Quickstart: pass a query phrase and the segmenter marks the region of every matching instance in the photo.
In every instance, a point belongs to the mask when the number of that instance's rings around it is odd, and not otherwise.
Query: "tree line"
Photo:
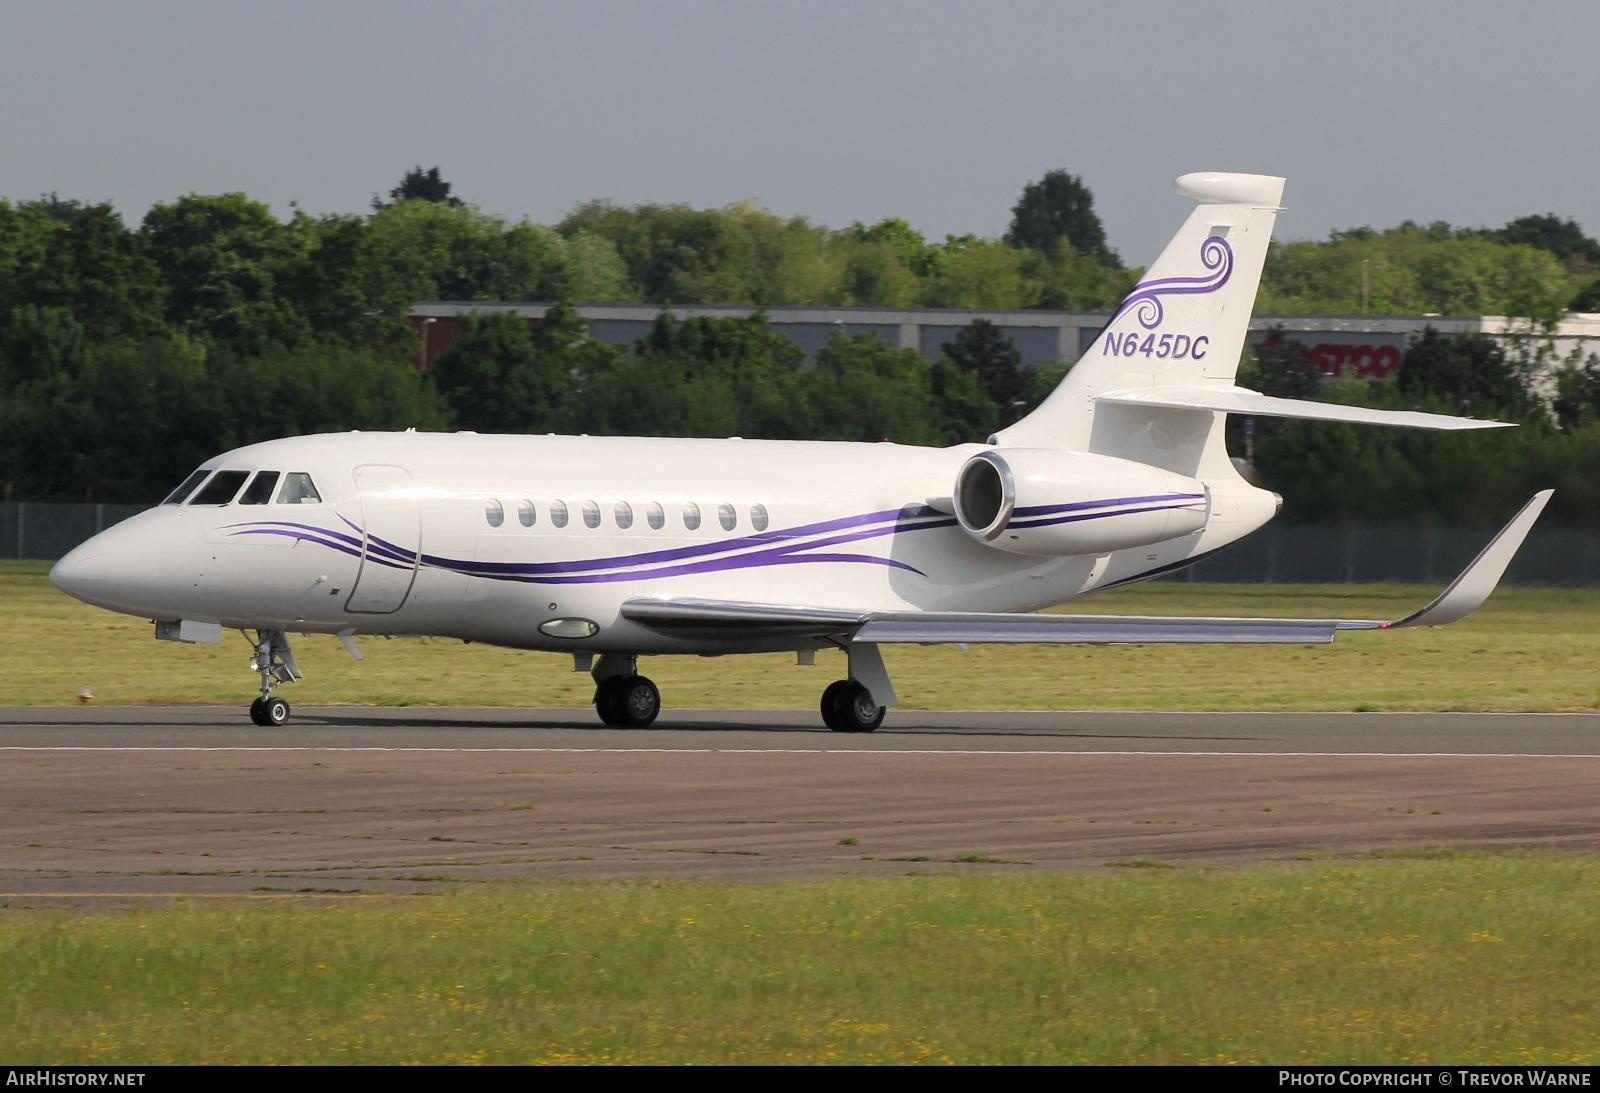
[[[637,345],[623,351],[592,339],[572,309],[575,302],[1110,308],[1139,277],[1110,247],[1083,181],[1058,170],[1025,187],[1004,238],[927,240],[902,219],[833,230],[746,204],[708,211],[676,205],[583,204],[553,227],[495,217],[460,199],[437,171],[413,170],[366,214],[279,217],[244,194],[188,195],[154,207],[131,229],[110,206],[55,198],[0,203],[0,488],[6,498],[150,501],[211,454],[268,437],[323,430],[403,428],[824,438],[938,444],[981,439],[1037,402],[1062,372],[1026,373],[1014,346],[988,323],[973,323],[934,363],[870,336],[836,336],[807,368],[800,350],[761,317],[676,321],[665,314]],[[1600,306],[1600,248],[1570,221],[1543,215],[1491,230],[1412,225],[1338,233],[1327,242],[1275,245],[1257,311],[1490,312],[1549,318],[1573,303]],[[1418,512],[1465,518],[1440,491],[1401,488],[1408,475],[1429,473],[1429,437],[1286,423],[1255,438],[1258,472],[1302,513],[1347,516]],[[1483,481],[1531,479],[1588,450],[1600,381],[1579,361],[1563,369],[1554,407],[1533,389],[1533,367],[1506,366],[1524,398],[1479,403],[1471,413],[1511,412],[1530,424],[1512,442],[1490,433],[1449,451],[1492,453],[1518,446],[1521,471],[1484,470]],[[561,301],[537,327],[510,316],[477,316],[425,377],[408,363],[418,347],[405,315],[418,299]],[[1419,387],[1410,357],[1395,385],[1333,384],[1324,397],[1443,405],[1456,396],[1430,379]],[[1497,375],[1496,342],[1444,339],[1474,369]],[[1296,384],[1292,347],[1253,364],[1268,384]]]

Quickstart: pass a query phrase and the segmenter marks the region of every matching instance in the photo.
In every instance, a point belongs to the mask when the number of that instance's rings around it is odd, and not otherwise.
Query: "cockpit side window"
[[[260,471],[254,478],[239,499],[240,505],[264,505],[270,502],[280,475],[278,471]]]
[[[199,506],[211,505],[218,506],[229,504],[251,473],[241,470],[224,470],[216,473],[195,496],[189,504]]]
[[[277,500],[277,504],[311,504],[320,503],[322,499],[309,474],[304,472],[289,472],[284,477],[284,483]]]
[[[183,503],[195,489],[211,472],[211,468],[200,468],[191,473],[175,490],[164,499],[163,504],[179,505]]]

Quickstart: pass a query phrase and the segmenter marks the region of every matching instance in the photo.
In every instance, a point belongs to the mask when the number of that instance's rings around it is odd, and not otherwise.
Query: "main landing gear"
[[[875,731],[884,721],[886,708],[875,701],[871,693],[863,684],[852,679],[834,681],[823,691],[820,704],[823,721],[831,731],[843,733],[869,733]]]
[[[262,630],[258,632],[250,665],[261,677],[261,695],[250,705],[250,718],[256,725],[266,727],[281,727],[289,719],[291,708],[288,701],[270,696],[276,686],[303,678],[289,646],[287,635],[282,630]]]
[[[591,673],[596,683],[594,705],[602,722],[609,727],[643,728],[653,723],[661,709],[660,693],[653,681],[637,673],[637,656],[604,653],[598,660]]]

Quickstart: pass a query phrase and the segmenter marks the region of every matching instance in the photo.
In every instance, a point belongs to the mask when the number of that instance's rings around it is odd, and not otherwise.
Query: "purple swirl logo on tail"
[[[1132,309],[1137,320],[1146,330],[1155,330],[1164,318],[1163,296],[1207,294],[1218,290],[1230,280],[1233,267],[1233,252],[1225,239],[1219,236],[1209,236],[1200,245],[1200,263],[1210,272],[1201,276],[1160,278],[1139,283],[1112,314],[1110,324]]]

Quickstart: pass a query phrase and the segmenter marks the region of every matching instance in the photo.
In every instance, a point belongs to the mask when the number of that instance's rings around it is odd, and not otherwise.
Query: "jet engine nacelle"
[[[970,458],[958,472],[952,499],[958,521],[971,536],[991,546],[1014,553],[1049,556],[1088,555],[1159,542],[1204,528],[1209,508],[1206,487],[1197,480],[1141,463],[1088,453],[1028,448],[999,448],[983,451]]]

